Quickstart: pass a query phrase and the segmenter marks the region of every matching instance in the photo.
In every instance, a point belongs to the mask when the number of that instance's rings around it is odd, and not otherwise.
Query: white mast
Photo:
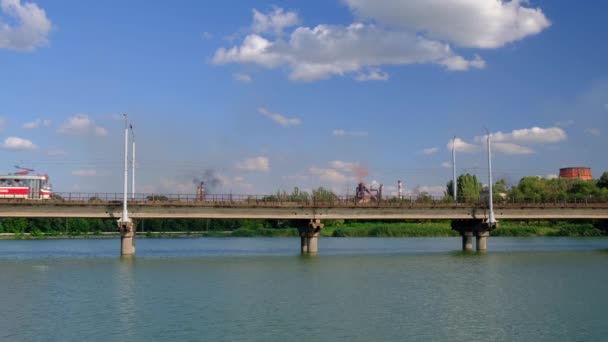
[[[132,124],[131,126],[130,124],[130,128],[132,135],[132,185],[131,183],[132,188],[131,195],[131,199],[134,200],[135,198],[135,148],[135,135]]]
[[[487,134],[487,139],[488,167],[488,171],[489,187],[488,185],[489,193],[489,213],[487,222],[490,227],[494,226],[497,222],[494,215],[493,208],[493,185],[492,174],[491,151],[491,135],[485,127]]]
[[[453,193],[453,197],[454,203],[458,203],[457,196],[457,188],[456,167],[456,161],[455,150],[456,136],[454,136],[454,138],[452,142],[452,156],[453,176],[453,183],[452,187]]]
[[[123,114],[125,119],[125,130],[124,153],[124,171],[123,204],[123,209],[122,216],[120,222],[124,223],[126,222],[130,222],[130,219],[128,217],[127,205],[128,173],[128,131],[129,127],[128,126],[128,119],[127,114]]]

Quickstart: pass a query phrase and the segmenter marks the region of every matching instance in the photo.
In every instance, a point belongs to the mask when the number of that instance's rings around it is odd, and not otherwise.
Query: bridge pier
[[[487,251],[487,239],[490,235],[490,231],[496,227],[492,226],[481,220],[470,219],[468,220],[452,220],[452,228],[460,233],[462,237],[462,251],[469,251],[473,250],[473,236],[476,236],[476,247],[477,251]]]
[[[462,234],[461,232],[462,238],[462,247],[463,251],[469,251],[473,250],[473,233],[471,232],[463,232]]]
[[[136,226],[134,221],[127,222],[123,222],[119,221],[118,226],[120,232],[121,240],[121,256],[131,256],[135,255],[135,240],[136,232],[135,228]]]
[[[490,232],[486,230],[487,231],[481,231],[477,233],[476,237],[476,241],[477,251],[486,251],[487,249],[487,239],[490,235]]]
[[[301,240],[301,253],[306,254],[316,254],[318,251],[318,239],[321,230],[324,226],[319,219],[315,219],[308,222],[303,222],[299,225],[298,229],[300,234]]]

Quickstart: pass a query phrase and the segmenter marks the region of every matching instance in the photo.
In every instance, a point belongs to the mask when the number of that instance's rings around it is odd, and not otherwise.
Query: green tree
[[[329,190],[322,187],[320,187],[317,189],[312,191],[312,197],[314,201],[321,202],[333,202],[335,201],[339,198],[336,194]]]
[[[449,180],[446,185],[446,190],[444,194],[444,199],[448,199],[451,200],[454,198],[453,189],[453,180]]]
[[[0,231],[10,233],[22,233],[26,232],[28,225],[27,219],[23,218],[3,218],[0,222]]]
[[[302,192],[298,187],[294,187],[294,188],[290,196],[289,195],[289,200],[293,202],[305,202],[309,201],[310,197],[308,193],[306,192]]]
[[[573,183],[570,189],[569,193],[574,197],[578,198],[583,197],[587,197],[593,195],[598,192],[598,189],[595,182],[596,181],[588,180],[589,181],[577,179]]]
[[[457,193],[459,200],[463,200],[466,202],[473,202],[478,201],[480,197],[480,193],[482,186],[480,182],[478,181],[476,175],[466,174],[460,175],[457,179]]]
[[[519,201],[542,201],[543,195],[547,193],[547,185],[545,181],[541,178],[537,176],[530,176],[528,177],[523,177],[519,182],[517,186],[512,189],[511,196],[515,199]]]
[[[608,188],[608,172],[604,172],[597,182],[597,187],[600,188]]]

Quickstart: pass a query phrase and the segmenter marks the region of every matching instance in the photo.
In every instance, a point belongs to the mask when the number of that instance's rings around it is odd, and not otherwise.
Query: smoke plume
[[[216,172],[212,169],[206,169],[201,177],[196,177],[193,179],[193,183],[198,186],[202,180],[205,184],[206,191],[210,192],[212,191],[217,187],[223,185],[223,183],[221,179],[217,176]]]

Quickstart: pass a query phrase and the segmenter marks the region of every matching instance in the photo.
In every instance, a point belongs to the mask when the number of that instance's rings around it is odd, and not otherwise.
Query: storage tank
[[[592,180],[593,178],[591,170],[589,167],[568,167],[564,168],[560,168],[559,178],[573,179]]]

